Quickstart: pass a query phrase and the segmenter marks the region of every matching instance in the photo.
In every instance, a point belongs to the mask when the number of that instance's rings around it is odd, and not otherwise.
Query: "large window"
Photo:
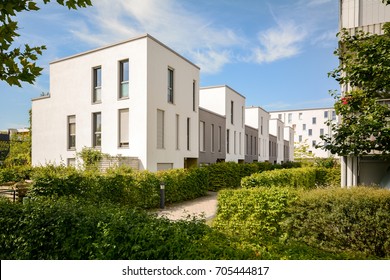
[[[74,116],[68,116],[68,149],[73,150],[76,148],[76,116],[72,115]]]
[[[168,103],[174,103],[174,70],[172,68],[168,68]]]
[[[190,118],[187,118],[187,149],[189,152],[190,148],[190,135],[191,137],[190,132]]]
[[[95,67],[97,68],[93,68],[93,103],[97,103],[101,102],[101,96],[102,78],[102,71],[101,67]]]
[[[193,97],[192,95],[193,99],[193,110],[195,113],[196,109],[196,82],[194,79],[193,84]]]
[[[101,113],[99,112],[97,113],[93,113],[93,136],[92,134],[93,140],[93,146],[96,147],[101,147],[102,128],[102,124]]]
[[[164,111],[160,110],[157,110],[157,148],[159,149],[163,149],[164,147],[164,121]]]
[[[119,147],[129,147],[129,109],[121,109],[123,110],[119,110]]]
[[[235,102],[231,101],[231,124],[234,124],[234,103]]]
[[[227,129],[226,134],[226,139],[227,139],[226,143],[227,147],[226,147],[228,155],[230,152],[230,131],[231,130]]]
[[[214,124],[211,124],[211,152],[214,153],[215,151],[215,133]]]
[[[221,152],[222,150],[222,127],[220,126],[218,126],[218,152]]]
[[[129,61],[127,60],[123,60],[125,61],[120,61],[119,65],[120,67],[120,81],[119,88],[120,86],[119,98],[127,98],[129,95]]]

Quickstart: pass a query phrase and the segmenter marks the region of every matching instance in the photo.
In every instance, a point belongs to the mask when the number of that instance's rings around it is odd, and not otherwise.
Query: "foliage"
[[[351,189],[338,189],[315,190],[301,193],[296,201],[293,202],[289,210],[289,217],[285,222],[284,227],[289,239],[295,240],[306,243],[307,245],[332,252],[360,252],[368,256],[373,256],[379,258],[390,258],[390,192],[386,190],[374,189],[366,187],[360,187]]]
[[[314,154],[310,151],[309,152],[310,147],[308,143],[307,142],[307,138],[304,142],[298,143],[296,142],[294,145],[294,159],[298,160],[303,159],[310,159],[314,158]]]
[[[10,85],[14,85],[21,86],[21,82],[27,82],[32,84],[35,81],[36,77],[40,75],[42,68],[37,66],[35,62],[37,61],[38,57],[46,47],[44,46],[31,47],[27,44],[24,45],[24,49],[18,47],[13,49],[15,38],[19,36],[17,32],[18,28],[18,22],[13,19],[19,13],[29,11],[36,11],[40,9],[37,5],[37,1],[27,0],[9,0],[0,2],[0,62],[0,80],[4,81]],[[76,9],[80,7],[92,6],[91,0],[57,0],[57,3],[61,5],[66,6],[70,9]],[[52,1],[49,0],[43,0],[44,5]]]
[[[383,104],[372,97],[367,93],[361,90],[349,91],[346,97],[335,95],[336,102],[335,107],[336,112],[342,116],[342,122],[338,124],[332,123],[328,123],[334,132],[332,136],[325,135],[321,136],[325,143],[322,147],[334,154],[347,155],[352,155],[356,156],[369,154],[374,151],[381,153],[383,155],[390,155],[390,108],[387,104]]]
[[[339,33],[340,41],[340,46],[335,52],[340,61],[339,66],[328,74],[346,88],[350,88],[344,96],[331,92],[335,99],[335,108],[342,120],[340,124],[332,124],[328,122],[334,132],[333,137],[321,136],[324,141],[322,148],[341,155],[364,155],[374,151],[378,154],[386,155],[390,154],[390,107],[376,100],[390,97],[390,22],[383,25],[383,35],[365,33],[359,30],[353,36],[345,29]]]
[[[166,202],[169,203],[183,201],[199,197],[205,195],[207,187],[208,174],[206,170],[199,168],[162,171],[157,174],[147,171],[138,172],[125,167],[110,169],[103,173],[87,170],[88,171],[78,170],[73,167],[59,166],[48,165],[48,166],[35,168],[32,177],[33,183],[30,193],[33,197],[37,197],[41,196],[50,197],[73,196],[96,202],[109,202],[132,207],[149,208],[154,208],[159,206],[160,192],[160,182],[165,182]]]
[[[83,162],[83,166],[85,170],[96,171],[100,168],[99,167],[100,161],[107,155],[103,154],[100,150],[97,150],[93,148],[87,147],[83,147],[82,151],[77,153],[77,156],[81,158]]]
[[[17,133],[12,135],[10,141],[10,148],[9,153],[4,162],[4,166],[11,167],[27,165],[31,165],[31,135],[29,131],[27,134],[21,134]]]
[[[14,167],[10,167],[0,168],[0,185],[1,183],[14,182],[20,182],[31,178],[31,175],[34,169],[30,166],[16,166]]]
[[[256,173],[242,179],[241,184],[242,188],[265,187],[282,187],[305,188],[312,188],[316,186],[316,169],[308,167],[306,168],[300,168],[284,169],[267,171],[260,173]]]
[[[218,229],[230,235],[257,240],[265,240],[279,237],[282,233],[279,223],[286,217],[287,209],[287,205],[296,198],[295,191],[287,188],[282,188],[273,187],[269,188],[246,189],[234,190],[226,190],[220,191],[218,198],[218,209],[217,216],[214,222],[214,226]]]
[[[81,202],[76,199],[63,198],[56,200],[40,199],[31,201],[26,204],[12,204],[6,201],[0,201],[0,245],[2,249],[0,253],[0,259],[109,259],[113,260],[126,259],[137,259],[141,260],[160,259],[166,260],[179,259],[244,259],[254,258],[254,253],[249,249],[242,249],[239,244],[234,238],[228,237],[210,228],[200,220],[185,220],[172,222],[164,218],[157,218],[143,211],[109,204],[96,204]]]

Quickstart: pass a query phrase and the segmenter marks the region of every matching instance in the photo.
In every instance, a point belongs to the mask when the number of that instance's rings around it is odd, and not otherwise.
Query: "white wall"
[[[201,107],[226,117],[226,137],[225,141],[226,145],[226,161],[232,161],[237,162],[240,160],[245,160],[244,140],[245,138],[245,97],[240,94],[228,86],[216,86],[214,87],[200,88],[200,99],[199,103]],[[231,103],[233,100],[233,125],[231,121]],[[227,136],[227,131],[229,131],[229,147],[228,149]]]
[[[328,120],[331,120],[333,115],[334,109],[332,108],[320,108],[318,109],[305,109],[299,110],[279,111],[271,112],[271,118],[278,118],[282,120],[287,126],[293,127],[294,131],[294,141],[297,146],[307,143],[309,146],[309,150],[317,157],[323,157],[325,158],[331,156],[329,152],[322,149],[315,148],[315,144],[319,144],[323,142],[320,138],[321,128],[325,134],[332,135],[331,128],[324,123]],[[328,112],[328,116],[329,117],[325,118],[324,112]],[[313,123],[313,118],[317,119],[314,125]],[[336,116],[335,122],[339,121],[337,116]],[[309,135],[309,131],[310,129],[313,135]],[[306,127],[304,130],[304,124]]]
[[[294,161],[294,132],[293,128],[289,126],[285,126],[284,129],[284,140],[289,141],[289,161]]]
[[[277,163],[282,163],[284,160],[284,123],[279,119],[272,119],[272,117],[269,121],[269,133],[277,137]]]
[[[32,160],[34,165],[50,163],[66,163],[68,158],[75,158],[75,153],[83,148],[92,146],[92,113],[101,111],[102,117],[102,139],[101,152],[113,155],[136,157],[140,159],[140,169],[157,170],[157,163],[172,163],[174,168],[183,167],[185,157],[198,158],[198,142],[196,137],[198,129],[198,114],[192,110],[193,81],[196,80],[196,103],[198,103],[199,68],[194,65],[160,43],[149,35],[145,35],[125,42],[80,54],[54,62],[50,64],[50,97],[33,101],[32,110],[33,149]],[[119,148],[118,133],[118,109],[129,109],[129,148]],[[118,100],[119,82],[119,61],[128,59],[130,71],[129,82],[129,99]],[[102,99],[100,104],[92,104],[92,69],[97,66],[102,66]],[[157,150],[157,134],[157,109],[165,110],[165,136],[166,150]],[[70,114],[76,116],[76,151],[68,151],[67,146],[67,118]],[[170,105],[167,101],[167,75],[168,67],[175,68],[175,103]],[[185,150],[186,122],[187,117],[191,117],[191,147],[190,151]],[[176,124],[175,120],[176,114],[180,114],[180,149],[176,151]]]
[[[258,129],[258,161],[269,161],[269,122],[270,116],[268,112],[263,109],[259,107],[247,107],[245,110],[245,124]]]

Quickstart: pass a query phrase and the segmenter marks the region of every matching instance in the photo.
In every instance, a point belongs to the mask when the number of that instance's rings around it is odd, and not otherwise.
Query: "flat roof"
[[[214,86],[200,87],[200,90],[205,89],[221,88],[224,87],[229,89],[238,95],[244,98],[245,100],[246,98],[246,97],[230,87],[231,86],[225,85],[216,85]]]
[[[67,60],[75,58],[99,51],[117,46],[139,40],[148,38],[154,41],[160,45],[173,53],[186,61],[197,68],[200,69],[200,67],[195,64],[191,61],[178,53],[149,34],[147,33],[142,35],[128,39],[124,41],[119,42],[108,45],[94,49],[83,52],[73,55],[55,60],[49,64],[53,64]]]
[[[269,113],[274,113],[289,112],[306,111],[324,110],[334,110],[334,107],[324,107],[320,108],[311,108],[299,109],[285,110],[269,111]]]

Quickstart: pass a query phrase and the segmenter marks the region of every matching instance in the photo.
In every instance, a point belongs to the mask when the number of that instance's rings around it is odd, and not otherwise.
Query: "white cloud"
[[[285,58],[291,57],[301,53],[302,43],[306,37],[307,33],[305,28],[301,27],[290,21],[291,22],[278,22],[276,27],[273,27],[263,32],[259,33],[258,38],[260,45],[260,47],[254,49],[255,55],[255,61],[259,63],[271,62]]]

